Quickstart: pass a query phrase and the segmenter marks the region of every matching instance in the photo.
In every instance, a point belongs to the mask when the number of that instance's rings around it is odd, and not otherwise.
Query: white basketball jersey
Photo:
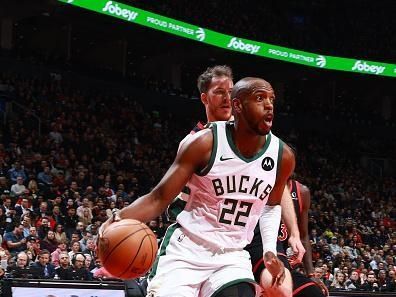
[[[185,208],[177,217],[177,222],[185,229],[187,233],[207,243],[212,247],[222,249],[233,248],[238,249],[243,248],[253,239],[253,232],[262,211],[275,184],[279,162],[282,155],[283,142],[271,133],[266,136],[266,141],[263,147],[255,156],[248,158],[241,155],[233,141],[232,134],[233,122],[214,122],[212,128],[214,137],[212,153],[208,166],[201,172],[193,175],[187,185],[191,191],[189,199]]]

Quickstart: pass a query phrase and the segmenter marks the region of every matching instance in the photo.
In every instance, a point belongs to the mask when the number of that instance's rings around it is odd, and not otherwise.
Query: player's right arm
[[[289,234],[289,244],[293,250],[297,263],[301,263],[301,262],[306,251],[305,247],[300,239],[300,234],[293,202],[288,186],[286,186],[282,197],[281,204],[282,211],[281,216],[282,220],[286,226],[287,230]]]
[[[193,135],[181,146],[177,155],[173,163],[164,176],[154,189],[149,193],[141,197],[125,208],[119,211],[117,215],[119,219],[134,219],[143,222],[147,222],[157,217],[163,213],[166,208],[181,191],[193,174],[206,166],[210,158],[213,144],[213,135],[211,130],[205,129]],[[111,218],[106,221],[101,229],[101,233],[114,220]]]

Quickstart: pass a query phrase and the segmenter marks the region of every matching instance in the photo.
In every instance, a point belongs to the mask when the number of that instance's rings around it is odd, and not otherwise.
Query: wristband
[[[262,212],[261,216],[259,220],[259,224],[262,241],[263,255],[268,251],[270,251],[277,255],[277,243],[278,231],[280,223],[281,215],[281,206],[277,205],[273,206],[265,205]]]

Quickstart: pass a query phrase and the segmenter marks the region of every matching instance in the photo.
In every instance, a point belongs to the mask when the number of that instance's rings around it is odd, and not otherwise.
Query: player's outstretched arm
[[[173,163],[157,186],[149,193],[141,197],[125,208],[117,213],[115,220],[124,219],[134,219],[143,222],[147,222],[163,213],[166,208],[180,192],[192,175],[199,170],[205,167],[208,162],[212,150],[213,140],[213,135],[211,130],[205,129],[194,135],[187,141],[183,145],[180,149]],[[102,232],[114,219],[111,218],[106,221],[101,229]]]
[[[281,209],[280,205],[283,193],[288,179],[294,170],[295,162],[294,155],[290,148],[285,144],[282,154],[282,160],[276,182],[275,183],[274,188],[271,192],[268,202],[264,209],[259,221],[260,231],[262,239],[263,249],[263,255],[266,265],[273,265],[273,267],[266,267],[271,274],[273,279],[273,284],[280,285],[282,284],[284,277],[280,277],[280,275],[284,275],[284,266],[279,264],[279,260],[275,255],[277,254],[276,247],[277,237],[281,214]],[[267,260],[271,258],[271,261]]]
[[[312,253],[311,244],[309,240],[308,223],[308,214],[311,202],[311,198],[309,189],[305,185],[301,185],[300,190],[302,201],[302,210],[300,216],[299,226],[301,241],[304,246],[306,253],[303,258],[303,262],[306,274],[309,275],[313,275],[314,269],[312,262]]]

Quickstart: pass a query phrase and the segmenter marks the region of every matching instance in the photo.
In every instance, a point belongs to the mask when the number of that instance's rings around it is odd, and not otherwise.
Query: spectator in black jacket
[[[61,279],[66,279],[66,274],[70,267],[70,258],[67,251],[64,251],[59,253],[59,265],[55,270],[55,275],[56,275]]]
[[[372,292],[378,292],[379,290],[378,282],[377,282],[375,274],[373,271],[372,271],[367,274],[367,281],[361,286],[362,290]]]
[[[43,279],[50,279],[54,278],[55,272],[55,266],[48,262],[50,262],[50,252],[47,250],[42,250],[39,255],[38,260],[38,261],[32,264],[31,267],[35,267],[40,268],[40,275],[39,277]]]
[[[69,280],[92,280],[92,278],[89,272],[85,266],[85,258],[84,254],[83,254],[79,252],[79,253],[74,254],[71,261],[72,265],[68,268],[64,276],[64,279]]]

